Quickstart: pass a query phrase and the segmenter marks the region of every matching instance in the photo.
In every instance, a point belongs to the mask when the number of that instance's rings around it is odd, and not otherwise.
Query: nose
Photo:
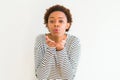
[[[56,27],[60,26],[59,25],[58,21],[55,21],[54,26]]]

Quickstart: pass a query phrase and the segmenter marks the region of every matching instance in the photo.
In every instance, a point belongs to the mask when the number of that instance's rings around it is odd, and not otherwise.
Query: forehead
[[[49,15],[49,19],[56,18],[66,18],[66,14],[65,16],[64,12],[59,11],[55,11],[53,12]]]

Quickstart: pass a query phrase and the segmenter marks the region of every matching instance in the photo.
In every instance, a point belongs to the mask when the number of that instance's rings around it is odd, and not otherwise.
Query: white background
[[[65,6],[70,9],[73,16],[73,23],[69,33],[70,33],[79,37],[81,41],[81,55],[78,68],[76,75],[75,80],[120,80],[120,1],[118,0],[58,0],[6,0],[1,0],[0,3],[0,80],[35,80],[34,73],[34,54],[33,50],[35,37],[39,34],[41,33],[45,33],[47,31],[44,24],[43,19],[44,14],[47,8],[55,4],[61,4]]]

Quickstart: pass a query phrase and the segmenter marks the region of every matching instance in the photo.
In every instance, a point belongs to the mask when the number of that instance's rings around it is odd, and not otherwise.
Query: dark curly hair
[[[61,5],[57,5],[59,4],[55,5],[47,9],[45,14],[44,15],[44,23],[46,26],[47,28],[48,19],[50,14],[55,11],[60,11],[64,13],[67,19],[67,22],[71,24],[70,25],[71,27],[72,20],[72,16],[70,12],[70,10],[65,7]],[[69,32],[70,26],[69,29],[66,29],[67,32],[68,30]]]

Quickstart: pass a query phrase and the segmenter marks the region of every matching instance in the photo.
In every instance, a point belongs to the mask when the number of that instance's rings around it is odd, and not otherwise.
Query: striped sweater
[[[34,51],[35,67],[35,74],[38,80],[72,80],[74,79],[77,67],[79,58],[80,58],[80,42],[78,38],[72,35],[68,34],[67,35],[66,44],[65,42],[64,49],[60,51],[55,51],[57,50],[53,47],[49,47],[46,43],[45,34],[41,34],[39,35],[38,35],[35,41]]]

